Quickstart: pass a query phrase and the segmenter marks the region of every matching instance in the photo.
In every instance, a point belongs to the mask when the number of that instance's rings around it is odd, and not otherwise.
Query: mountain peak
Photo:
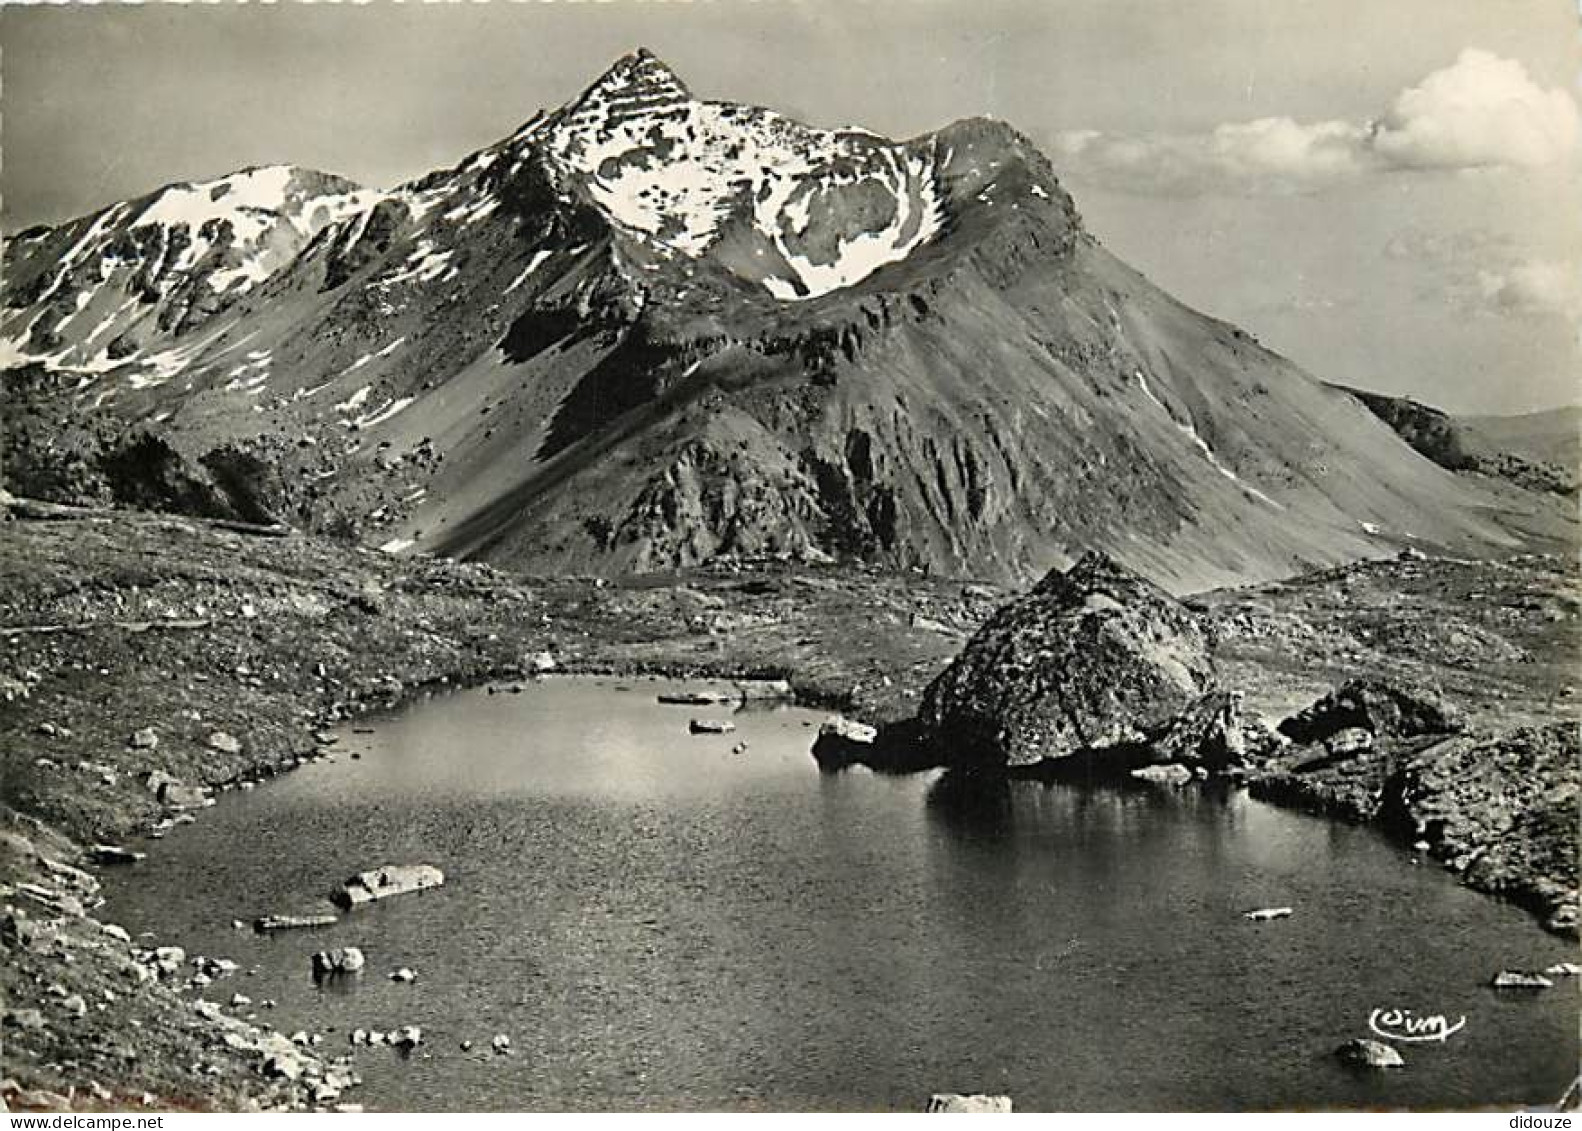
[[[656,104],[690,100],[690,92],[674,71],[645,47],[640,47],[616,60],[571,106],[576,109],[615,103],[638,108],[647,108]]]

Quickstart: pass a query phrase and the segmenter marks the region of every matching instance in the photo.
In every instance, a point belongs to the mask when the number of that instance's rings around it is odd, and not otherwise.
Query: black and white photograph
[[[1582,17],[1572,0],[648,0],[457,3],[29,3],[0,1],[0,1109],[17,1114],[170,1113],[923,1113],[1492,1112],[1489,1127],[1566,1127],[1582,1102],[1582,950],[1578,950],[1582,646]]]

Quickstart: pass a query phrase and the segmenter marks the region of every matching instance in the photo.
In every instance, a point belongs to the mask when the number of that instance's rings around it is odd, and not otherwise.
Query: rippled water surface
[[[1516,910],[1471,892],[1370,832],[1269,808],[1239,794],[1016,783],[985,791],[936,776],[821,775],[807,752],[818,716],[799,710],[740,712],[734,736],[689,736],[687,720],[710,710],[657,705],[655,682],[552,678],[515,695],[461,694],[418,704],[343,739],[336,758],[222,802],[154,847],[146,863],[111,874],[109,918],[200,953],[237,959],[245,972],[210,986],[209,997],[275,999],[262,1021],[326,1033],[326,1051],[345,1051],[349,1029],[421,1025],[428,1044],[409,1060],[386,1048],[356,1050],[366,1087],[347,1096],[377,1108],[626,1109],[917,1109],[934,1090],[1007,1092],[1021,1110],[1186,1109],[1552,1103],[1577,1069],[1577,990],[1573,980],[1536,995],[1496,995],[1485,983],[1501,966],[1538,967],[1575,955]],[[260,937],[229,924],[267,912],[306,910],[351,872],[386,862],[433,862],[448,874],[445,888],[360,909],[326,930]],[[1442,1044],[1403,1046],[1408,1068],[1388,1075],[1355,1075],[1329,1055],[1380,1007],[1467,1017],[1465,1028]],[[308,954],[336,944],[363,947],[370,967],[357,981],[315,987]],[[1291,919],[1254,926],[1240,912],[1270,903],[1294,906]],[[514,1056],[486,1053],[494,1033],[510,1034]],[[385,978],[398,965],[420,971],[413,985]]]

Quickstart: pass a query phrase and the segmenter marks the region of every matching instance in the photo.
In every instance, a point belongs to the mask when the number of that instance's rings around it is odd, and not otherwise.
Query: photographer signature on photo
[[[1441,1014],[1417,1014],[1410,1010],[1394,1008],[1377,1008],[1371,1011],[1368,1021],[1369,1028],[1377,1035],[1392,1040],[1407,1042],[1445,1042],[1465,1027],[1467,1020],[1462,1014],[1453,1023]]]

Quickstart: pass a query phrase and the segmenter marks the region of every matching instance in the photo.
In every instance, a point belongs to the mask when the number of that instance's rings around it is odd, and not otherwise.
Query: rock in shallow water
[[[330,926],[338,922],[338,917],[332,914],[319,914],[317,915],[265,915],[254,920],[253,929],[259,933],[297,929],[303,929]],[[235,921],[232,928],[239,927],[239,921]]]
[[[1244,918],[1253,922],[1266,922],[1291,917],[1293,909],[1287,906],[1278,906],[1251,910],[1243,913]]]
[[[315,953],[311,959],[314,974],[317,979],[338,974],[353,974],[362,970],[367,962],[364,955],[359,947],[344,947]]]
[[[1502,970],[1493,977],[1490,984],[1496,989],[1542,989],[1552,987],[1553,983],[1547,976],[1523,971]]]
[[[870,756],[878,735],[877,728],[839,716],[832,716],[821,725],[812,748],[813,757],[823,766],[843,766],[862,762]]]
[[[1193,780],[1194,776],[1192,770],[1179,764],[1143,766],[1130,771],[1130,777],[1156,784],[1181,787]]]
[[[688,691],[661,693],[656,696],[656,701],[664,705],[713,706],[735,702],[737,697],[724,691]]]
[[[441,870],[431,865],[419,864],[415,865],[387,865],[360,873],[348,879],[334,895],[335,901],[347,907],[353,907],[397,895],[417,892],[444,885],[445,877]]]
[[[1336,1049],[1335,1055],[1345,1063],[1355,1067],[1377,1069],[1404,1067],[1405,1063],[1399,1052],[1392,1046],[1379,1041],[1363,1038],[1354,1038]]]
[[[724,734],[733,732],[735,728],[734,723],[722,720],[704,719],[691,719],[689,723],[689,731],[693,734]]]

